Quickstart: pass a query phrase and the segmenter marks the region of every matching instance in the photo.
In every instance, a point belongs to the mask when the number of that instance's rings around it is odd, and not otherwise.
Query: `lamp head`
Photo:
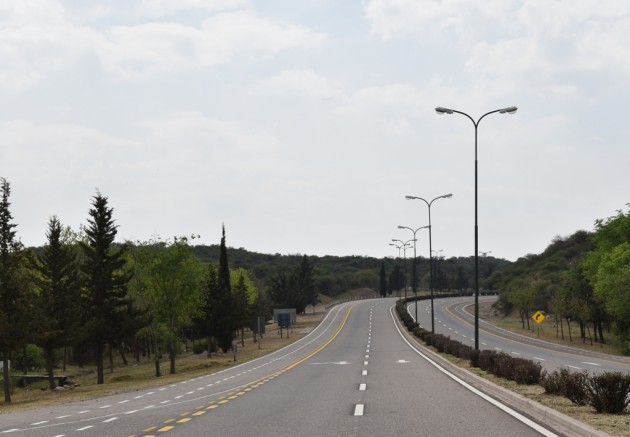
[[[451,198],[454,196],[452,195],[454,194],[451,193],[441,196],[443,198]]]
[[[509,106],[511,107],[504,108],[498,111],[503,114],[504,113],[512,114],[516,113],[518,108],[515,106]]]
[[[419,198],[419,197],[407,195],[407,196],[404,197],[408,200],[420,199]]]
[[[436,107],[435,110],[439,115],[448,114],[452,114],[453,112],[453,110],[447,108],[441,107]]]

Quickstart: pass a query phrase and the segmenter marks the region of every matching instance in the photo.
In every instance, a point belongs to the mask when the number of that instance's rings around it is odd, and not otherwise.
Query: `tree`
[[[55,389],[55,384],[53,366],[54,362],[53,355],[56,348],[70,345],[80,329],[80,320],[76,315],[76,309],[79,305],[81,286],[80,268],[78,260],[76,246],[69,241],[59,220],[54,215],[49,221],[47,235],[47,243],[38,257],[38,261],[36,265],[39,275],[37,282],[39,292],[38,299],[38,319],[40,327],[37,344],[43,348],[50,389]]]
[[[612,251],[602,257],[597,273],[595,281],[595,291],[602,299],[606,309],[616,322],[617,332],[623,339],[625,344],[630,338],[630,243],[625,242],[615,247]]]
[[[170,368],[170,373],[175,375],[175,365],[176,351],[175,342],[179,331],[187,323],[191,321],[195,311],[199,306],[200,299],[201,265],[188,245],[186,238],[177,239],[171,244],[162,244],[151,263],[150,271],[154,290],[156,307],[155,312],[168,331]]]
[[[234,321],[235,325],[241,332],[241,343],[244,347],[244,328],[249,322],[249,317],[251,313],[248,300],[247,283],[246,285],[244,274],[241,274],[233,290],[234,314]]]
[[[0,352],[2,352],[4,397],[5,402],[11,402],[9,370],[10,353],[26,343],[31,330],[29,325],[32,319],[33,301],[29,288],[31,279],[26,268],[26,257],[21,243],[16,236],[16,224],[12,223],[13,218],[10,209],[9,199],[11,191],[9,182],[4,178],[0,178]]]
[[[380,279],[380,284],[379,288],[381,297],[386,297],[388,292],[387,279],[384,260],[381,262]]]
[[[227,249],[225,243],[225,228],[223,227],[220,249],[219,264],[218,269],[214,264],[209,264],[202,291],[201,323],[204,327],[208,338],[209,345],[207,354],[211,354],[210,342],[213,337],[217,340],[218,345],[225,354],[231,346],[235,329],[233,313],[234,308],[227,254]]]
[[[135,316],[132,305],[132,300],[128,293],[128,286],[131,276],[127,268],[125,255],[128,246],[115,246],[114,241],[118,231],[112,217],[113,209],[108,206],[108,199],[97,192],[93,198],[92,207],[89,212],[88,225],[85,229],[86,241],[81,244],[85,257],[83,268],[87,280],[83,295],[85,307],[85,329],[94,348],[97,370],[97,384],[104,384],[104,366],[103,361],[105,345],[109,344],[110,348],[128,334],[127,329],[133,326],[128,323]]]
[[[310,263],[308,257],[304,255],[299,265],[294,272],[295,284],[294,284],[297,289],[297,293],[303,297],[304,308],[307,305],[312,305],[313,311],[318,301],[318,294],[315,288],[315,279],[313,271],[313,267]]]
[[[159,249],[159,244],[155,241],[149,241],[147,242],[137,242],[128,253],[130,270],[133,274],[132,279],[129,284],[129,292],[133,299],[135,307],[147,315],[147,323],[145,327],[138,332],[150,342],[150,354],[154,360],[156,377],[161,377],[160,360],[161,355],[160,344],[161,333],[165,331],[164,326],[160,320],[158,314],[158,308],[157,297],[152,282],[151,268],[153,259],[156,257],[156,253]]]

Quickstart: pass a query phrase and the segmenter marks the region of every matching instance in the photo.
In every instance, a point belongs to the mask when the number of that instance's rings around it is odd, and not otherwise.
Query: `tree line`
[[[583,341],[605,343],[604,332],[612,333],[613,340],[622,352],[629,353],[630,329],[630,212],[618,211],[616,215],[603,219],[598,219],[592,232],[581,230],[567,237],[556,237],[543,253],[536,255],[531,254],[521,258],[504,270],[494,273],[489,279],[490,283],[501,292],[496,307],[505,314],[516,311],[520,314],[523,327],[530,327],[530,319],[533,312],[540,310],[552,317],[557,335],[572,340],[575,335]],[[571,330],[572,324],[578,328],[577,334]]]
[[[202,262],[190,244],[197,236],[116,243],[117,230],[108,198],[97,192],[92,199],[86,224],[76,233],[54,216],[49,219],[45,245],[40,248],[25,248],[20,241],[10,208],[10,183],[0,177],[0,353],[3,364],[4,402],[11,402],[9,363],[12,356],[30,344],[35,344],[43,350],[50,388],[55,388],[54,369],[59,351],[70,349],[73,361],[80,365],[95,363],[97,384],[103,384],[106,360],[112,371],[114,350],[127,363],[126,353],[133,350],[138,361],[140,347],[155,363],[155,375],[161,376],[160,358],[168,353],[170,374],[176,372],[176,358],[184,338],[207,338],[208,355],[217,350],[227,352],[240,331],[242,342],[245,328],[252,327],[254,316],[268,317],[273,307],[293,307],[303,312],[307,305],[316,303],[313,270],[306,255],[287,272],[280,270],[273,274],[266,289],[258,288],[245,268],[229,268],[225,231],[223,227],[217,262]],[[282,295],[274,285],[283,277],[290,286]]]

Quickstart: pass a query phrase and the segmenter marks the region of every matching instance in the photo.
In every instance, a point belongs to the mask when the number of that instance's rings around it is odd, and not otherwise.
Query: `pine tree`
[[[95,357],[97,368],[97,384],[104,384],[104,365],[103,361],[105,344],[109,344],[110,348],[128,334],[133,325],[128,322],[134,317],[131,299],[127,287],[132,276],[125,270],[126,264],[125,254],[126,246],[115,247],[114,242],[117,232],[117,228],[112,217],[113,209],[108,207],[108,199],[97,192],[93,199],[92,208],[89,212],[88,226],[85,230],[87,242],[81,244],[85,255],[84,272],[86,276],[86,288],[83,296],[85,303],[86,314],[85,327],[91,342],[95,349]]]
[[[53,371],[53,357],[54,349],[71,344],[78,331],[80,321],[75,313],[79,304],[81,287],[80,270],[77,255],[76,248],[63,237],[63,228],[58,218],[54,216],[49,219],[49,226],[47,234],[47,244],[38,258],[37,269],[40,275],[37,282],[39,291],[38,308],[39,322],[42,328],[38,337],[37,344],[43,348],[48,376],[51,390],[55,388],[55,383]]]
[[[2,352],[4,397],[5,402],[11,402],[9,370],[10,353],[25,344],[31,331],[32,311],[34,307],[31,294],[29,291],[30,277],[27,273],[26,264],[26,259],[21,242],[17,238],[15,229],[17,225],[12,223],[13,218],[10,209],[10,183],[5,179],[0,177],[0,352]]]

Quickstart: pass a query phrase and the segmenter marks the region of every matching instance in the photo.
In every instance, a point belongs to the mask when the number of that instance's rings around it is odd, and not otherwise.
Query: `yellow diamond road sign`
[[[532,318],[535,322],[539,324],[543,322],[545,318],[544,314],[540,311],[538,311],[534,314],[533,314]]]

